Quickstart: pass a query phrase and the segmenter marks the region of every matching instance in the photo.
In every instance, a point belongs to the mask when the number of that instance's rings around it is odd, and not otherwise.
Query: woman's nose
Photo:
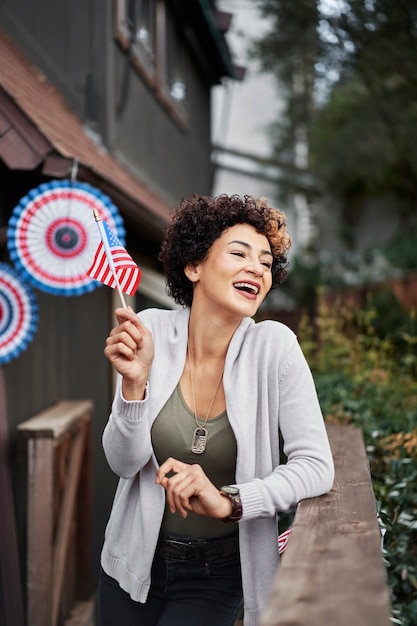
[[[252,273],[258,276],[262,276],[264,272],[264,267],[261,262],[257,259],[251,259],[249,263],[248,264],[248,270]]]

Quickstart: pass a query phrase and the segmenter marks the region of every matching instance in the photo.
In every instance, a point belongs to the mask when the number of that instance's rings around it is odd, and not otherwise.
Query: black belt
[[[156,549],[156,553],[160,556],[168,560],[173,560],[205,563],[234,556],[239,553],[238,537],[237,533],[224,537],[213,539],[193,539],[180,536],[161,533]]]

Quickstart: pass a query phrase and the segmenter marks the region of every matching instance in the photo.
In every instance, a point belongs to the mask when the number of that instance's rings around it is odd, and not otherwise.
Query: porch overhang
[[[100,187],[103,192],[110,196],[123,214],[146,231],[159,238],[162,230],[168,222],[171,209],[170,205],[150,188],[119,164],[109,152],[95,141],[66,103],[58,91],[46,78],[23,54],[4,31],[0,32],[0,158],[11,170],[38,170],[42,175],[53,178],[69,178],[76,168],[78,180]]]

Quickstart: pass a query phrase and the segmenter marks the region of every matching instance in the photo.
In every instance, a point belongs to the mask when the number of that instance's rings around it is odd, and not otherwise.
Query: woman
[[[285,276],[290,241],[283,213],[269,207],[266,199],[222,195],[216,198],[194,196],[182,201],[166,231],[160,258],[164,264],[169,294],[185,308],[178,311],[146,310],[137,315],[130,309],[117,309],[118,326],[108,336],[105,353],[120,375],[111,414],[102,439],[108,463],[120,478],[103,546],[99,599],[100,625],[232,626],[244,598],[244,625],[257,625],[267,602],[278,559],[276,515],[304,499],[326,493],[333,484],[333,462],[311,374],[294,334],[284,325],[270,320],[255,324],[252,318],[270,289],[277,286]],[[283,438],[287,463],[279,465],[279,430]]]

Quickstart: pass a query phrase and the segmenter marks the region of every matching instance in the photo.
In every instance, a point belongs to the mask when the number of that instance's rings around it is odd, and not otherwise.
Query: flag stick
[[[103,228],[102,221],[98,212],[96,209],[93,209],[94,217],[100,232],[101,239],[104,247],[107,259],[115,281],[116,285],[121,301],[123,308],[128,308],[122,291],[120,285],[117,275],[110,249],[109,248],[106,235]]]

